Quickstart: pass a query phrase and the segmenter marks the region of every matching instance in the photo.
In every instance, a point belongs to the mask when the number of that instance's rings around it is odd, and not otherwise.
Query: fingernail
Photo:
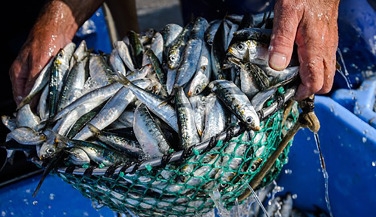
[[[270,56],[269,61],[269,63],[270,67],[276,70],[284,70],[286,66],[286,56],[280,53],[274,53]]]

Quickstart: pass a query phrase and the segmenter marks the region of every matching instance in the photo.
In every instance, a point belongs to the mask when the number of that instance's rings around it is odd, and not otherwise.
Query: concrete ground
[[[137,13],[139,18],[139,23],[141,31],[151,28],[158,30],[162,29],[166,24],[173,23],[183,25],[183,20],[182,20],[180,4],[179,0],[136,0]]]

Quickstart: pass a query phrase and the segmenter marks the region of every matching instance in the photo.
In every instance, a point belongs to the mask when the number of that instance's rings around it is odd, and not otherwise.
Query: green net
[[[226,209],[231,209],[235,204],[243,202],[239,199],[251,187],[249,184],[281,142],[284,135],[297,120],[298,114],[297,106],[295,105],[285,120],[282,109],[273,114],[261,123],[262,128],[259,132],[247,131],[238,126],[229,129],[221,135],[224,139],[219,140],[214,137],[209,141],[209,145],[203,150],[198,150],[195,146],[182,155],[180,159],[174,162],[167,163],[169,156],[162,160],[162,165],[154,166],[147,164],[142,169],[135,165],[119,165],[115,167],[103,168],[61,168],[56,174],[77,189],[85,196],[99,204],[105,205],[118,212],[125,213],[129,210],[140,216],[198,216],[212,210],[215,206],[215,193],[219,192],[221,201]],[[259,185],[254,190],[261,188],[275,179],[288,159],[289,148],[292,140],[289,145],[285,148]]]

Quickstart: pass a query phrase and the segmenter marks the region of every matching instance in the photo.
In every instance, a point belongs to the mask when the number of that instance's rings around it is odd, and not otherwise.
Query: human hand
[[[21,49],[17,56],[15,60],[12,64],[9,71],[10,78],[12,83],[13,91],[13,96],[15,101],[18,106],[22,99],[29,93],[33,86],[36,79],[41,71],[52,57],[56,55],[60,48],[65,46],[65,44],[69,42],[62,36],[51,35],[51,33],[47,31],[44,35],[38,35],[38,37],[30,36]]]
[[[33,86],[36,79],[41,71],[51,58],[57,54],[61,48],[64,48],[67,44],[71,42],[77,30],[102,4],[105,0],[87,0],[83,1],[77,0],[52,0],[50,1],[46,1],[46,5],[42,9],[40,14],[36,22],[30,32],[27,39],[9,70],[10,77],[13,89],[13,96],[15,101],[18,106],[22,99],[29,93]]]
[[[306,98],[315,93],[322,94],[328,93],[332,87],[334,78],[336,63],[336,54],[338,43],[338,26],[337,22],[338,14],[339,0],[319,0],[315,1],[303,0],[276,0],[274,11],[273,32],[269,49],[269,66],[277,70],[282,70],[286,68],[291,59],[294,43],[296,43],[300,66],[299,72],[301,80],[301,83],[298,88],[295,97],[296,100],[301,100]]]

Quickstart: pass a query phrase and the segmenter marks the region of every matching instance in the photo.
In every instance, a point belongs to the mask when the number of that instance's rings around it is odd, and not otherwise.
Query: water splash
[[[314,133],[314,137],[316,142],[317,150],[318,148],[320,162],[323,175],[325,182],[325,199],[327,207],[330,217],[333,217],[333,215],[330,203],[329,194],[329,184],[328,179],[329,181],[329,176],[327,172],[324,158],[322,154],[319,137],[318,133]]]
[[[269,215],[262,202],[259,198],[258,196],[251,186],[248,183],[247,187],[251,190],[252,194],[252,196],[253,196],[255,200],[263,211],[266,217],[269,217]]]
[[[218,191],[220,190],[216,189],[210,194],[209,195],[215,204],[215,206],[218,211],[218,215],[223,217],[225,216],[229,216],[229,211],[224,207],[220,192]]]
[[[344,58],[343,58],[341,50],[338,48],[337,47],[337,52],[340,60],[341,62],[340,66],[342,67],[337,67],[337,70],[336,70],[345,80],[348,88],[351,89],[352,89],[352,85],[353,86],[349,78],[349,74],[344,61]],[[343,71],[342,69],[343,67]]]

